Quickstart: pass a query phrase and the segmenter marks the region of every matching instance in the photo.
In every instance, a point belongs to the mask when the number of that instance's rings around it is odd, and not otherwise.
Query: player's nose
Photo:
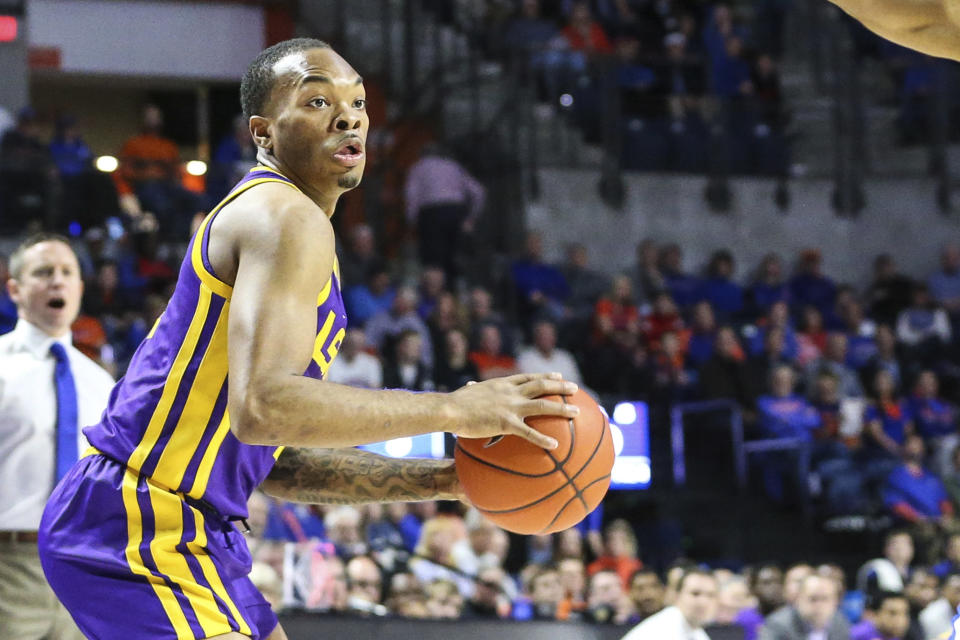
[[[352,114],[348,112],[344,112],[338,116],[335,122],[335,126],[337,130],[343,131],[360,128],[361,120],[359,116]]]

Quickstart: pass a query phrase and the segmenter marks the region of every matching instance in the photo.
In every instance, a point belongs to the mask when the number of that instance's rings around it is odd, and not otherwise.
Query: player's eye
[[[329,106],[329,102],[325,98],[320,97],[311,99],[310,104],[319,108],[323,108],[324,107]]]
[[[366,106],[367,101],[365,99],[359,98],[358,99],[354,101],[354,108],[359,109],[364,109]]]

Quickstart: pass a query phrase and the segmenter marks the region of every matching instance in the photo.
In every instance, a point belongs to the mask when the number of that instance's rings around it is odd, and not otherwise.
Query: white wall
[[[904,271],[916,276],[925,275],[937,266],[939,248],[947,240],[960,241],[960,220],[941,215],[935,203],[933,182],[923,179],[896,179],[872,180],[866,188],[868,204],[856,220],[836,218],[830,203],[832,184],[825,180],[798,180],[791,183],[792,207],[783,214],[773,204],[774,183],[759,179],[733,179],[734,205],[728,214],[710,213],[703,200],[705,178],[683,176],[635,175],[626,177],[627,200],[623,212],[606,207],[597,194],[597,171],[547,169],[540,171],[542,199],[528,208],[528,225],[543,232],[548,258],[559,259],[565,244],[577,241],[588,244],[593,267],[612,273],[632,265],[636,243],[647,236],[661,242],[678,242],[685,248],[687,269],[703,266],[713,249],[730,248],[737,259],[738,278],[747,278],[764,253],[777,250],[791,265],[798,250],[809,245],[823,250],[825,270],[838,281],[861,285],[869,283],[873,256],[881,252],[891,252]]]
[[[29,0],[28,40],[31,46],[57,47],[61,50],[62,71],[127,76],[154,76],[216,80],[239,80],[249,63],[263,48],[265,35],[263,11],[261,7],[232,4],[120,0]]]

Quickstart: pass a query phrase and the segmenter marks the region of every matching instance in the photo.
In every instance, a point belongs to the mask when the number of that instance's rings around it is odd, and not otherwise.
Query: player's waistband
[[[245,518],[241,516],[225,515],[209,502],[201,498],[196,498],[185,493],[166,486],[152,477],[143,474],[138,470],[101,451],[93,446],[89,446],[79,458],[83,459],[91,456],[98,455],[125,468],[129,471],[144,479],[149,483],[160,489],[167,491],[176,495],[187,504],[197,509],[207,518],[216,522],[222,532],[228,533],[236,531],[233,522],[240,522],[243,526],[243,533],[249,533],[251,530]]]

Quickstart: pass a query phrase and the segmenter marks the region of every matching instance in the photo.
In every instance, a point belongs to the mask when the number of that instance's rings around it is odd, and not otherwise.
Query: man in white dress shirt
[[[713,620],[716,614],[718,599],[718,586],[716,578],[709,572],[701,569],[690,569],[684,573],[679,582],[677,595],[674,604],[649,617],[629,632],[622,640],[710,640],[703,626]]]
[[[70,328],[78,313],[83,289],[78,261],[65,237],[42,233],[26,240],[10,257],[10,279],[6,285],[20,316],[14,330],[0,338],[0,531],[0,628],[3,638],[71,640],[83,637],[44,579],[37,548],[37,531],[46,501],[56,483],[87,446],[80,428],[98,422],[114,383],[109,374],[72,346]]]
[[[356,387],[378,389],[382,388],[383,370],[380,361],[375,357],[363,351],[367,343],[366,337],[362,329],[356,328],[349,328],[346,333],[338,357],[331,366],[328,375],[329,381]]]
[[[533,346],[522,349],[517,358],[517,370],[522,373],[535,373],[558,372],[562,373],[565,379],[582,385],[582,377],[577,364],[570,352],[557,347],[557,333],[555,325],[551,322],[544,320],[536,323],[533,328]]]

